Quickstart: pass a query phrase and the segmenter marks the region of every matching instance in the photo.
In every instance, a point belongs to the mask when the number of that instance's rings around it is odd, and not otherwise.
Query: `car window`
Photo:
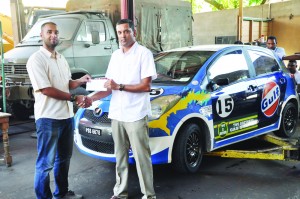
[[[253,63],[253,65],[255,69],[256,75],[259,75],[269,73],[280,70],[280,67],[277,62],[275,58],[270,55],[263,52],[248,50],[248,52]]]
[[[215,83],[219,81],[221,79],[228,79],[228,84],[244,79],[249,78],[249,72],[247,63],[245,58],[242,52],[242,50],[236,50],[231,52],[224,54],[214,62],[212,66],[208,69],[208,79],[213,81]]]
[[[98,31],[99,33],[100,42],[102,42],[106,40],[105,29],[104,24],[103,22],[99,22],[87,21],[89,22],[84,22],[81,26],[78,34],[76,38],[77,41],[92,42],[92,32],[94,31]]]
[[[155,56],[155,62],[158,78],[152,82],[174,82],[181,83],[190,81],[196,74],[206,61],[214,52],[210,51],[178,51],[174,52],[169,52],[161,53]]]

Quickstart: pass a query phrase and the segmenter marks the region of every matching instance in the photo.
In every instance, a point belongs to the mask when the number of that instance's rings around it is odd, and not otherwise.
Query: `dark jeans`
[[[35,172],[34,185],[36,196],[39,199],[52,199],[52,193],[50,189],[50,179],[49,174],[53,167],[54,167],[55,192],[53,194],[54,198],[59,198],[63,196],[67,193],[68,189],[68,176],[70,161],[72,155],[73,145],[73,122],[73,118],[66,119],[60,120],[44,118],[41,118],[36,121],[37,137],[37,149],[38,153],[36,163],[36,168]]]

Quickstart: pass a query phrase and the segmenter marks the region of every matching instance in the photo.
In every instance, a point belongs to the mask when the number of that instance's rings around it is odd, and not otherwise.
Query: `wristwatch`
[[[77,96],[75,94],[71,94],[70,101],[73,102],[76,100]]]
[[[119,90],[122,91],[124,90],[125,86],[124,84],[119,84]]]

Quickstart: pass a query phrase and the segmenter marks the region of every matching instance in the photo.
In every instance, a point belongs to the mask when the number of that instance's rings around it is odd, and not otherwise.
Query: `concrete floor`
[[[300,199],[300,162],[291,162],[260,160],[215,158],[211,157],[205,157],[199,171],[194,174],[179,174],[172,170],[170,166],[166,165],[158,165],[154,166],[154,171],[155,187],[158,199],[262,199]],[[36,139],[30,138],[31,132],[29,131],[25,133],[10,135],[10,149],[13,160],[13,167],[0,166],[0,199],[31,199],[35,198],[33,187],[34,168],[36,155]],[[70,188],[76,192],[84,195],[86,199],[109,199],[112,194],[112,189],[115,182],[115,177],[114,164],[91,158],[82,154],[74,146],[74,153],[72,158],[69,178]],[[129,189],[130,199],[134,199],[141,198],[140,190],[135,168],[132,166],[130,170]],[[2,142],[0,142],[0,154],[3,153]],[[52,181],[53,185],[53,179],[51,175]]]

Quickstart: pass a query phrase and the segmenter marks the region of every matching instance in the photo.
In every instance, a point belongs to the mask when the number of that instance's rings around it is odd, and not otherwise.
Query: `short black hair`
[[[128,19],[122,19],[118,21],[116,25],[125,24],[129,24],[129,26],[134,32],[134,24],[132,20]]]
[[[289,65],[296,66],[297,66],[297,61],[295,60],[289,60],[288,65],[289,67]]]
[[[46,22],[41,25],[41,29],[43,29],[43,27],[49,24],[57,26],[57,24],[53,22]]]
[[[274,40],[277,45],[277,38],[274,36],[268,36],[267,38],[267,42],[269,40]]]
[[[238,40],[233,43],[235,44],[243,44],[243,42],[239,40]]]

